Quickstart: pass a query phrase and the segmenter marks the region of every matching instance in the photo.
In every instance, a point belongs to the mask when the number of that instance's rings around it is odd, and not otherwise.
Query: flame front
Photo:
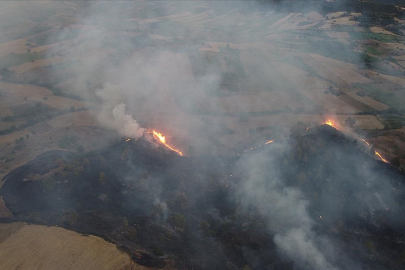
[[[376,151],[375,152],[375,153],[383,162],[388,163],[388,161],[382,157],[380,153]]]
[[[375,155],[378,156],[380,160],[386,163],[389,163],[387,159],[386,161],[385,157],[384,159],[380,153],[374,150]],[[366,143],[366,144],[370,149],[371,147],[370,143],[365,140],[366,139],[358,138],[365,143]]]
[[[152,133],[156,139],[166,147],[171,150],[177,153],[181,156],[183,156],[183,153],[179,150],[174,148],[168,144],[166,143],[166,139],[164,135],[154,130],[152,130]]]
[[[165,136],[158,132],[154,131],[152,131],[153,135],[155,135],[161,143],[166,144],[166,141]]]
[[[331,120],[328,120],[324,123],[330,126],[334,127],[334,126]]]

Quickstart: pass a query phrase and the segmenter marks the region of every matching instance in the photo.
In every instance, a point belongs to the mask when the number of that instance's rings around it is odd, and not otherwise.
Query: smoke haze
[[[245,216],[256,215],[265,225],[266,247],[274,245],[280,257],[292,269],[334,270],[341,269],[380,269],[356,262],[356,255],[365,261],[366,253],[384,261],[374,246],[355,237],[373,234],[360,228],[365,224],[375,230],[389,228],[395,231],[404,224],[401,207],[402,188],[388,165],[375,161],[374,149],[359,142],[366,130],[378,130],[385,127],[375,115],[393,108],[364,94],[360,88],[382,78],[386,81],[380,84],[400,88],[399,83],[404,81],[403,74],[394,80],[393,74],[404,72],[399,64],[378,62],[362,52],[364,44],[355,43],[363,35],[356,21],[359,14],[327,12],[324,5],[309,3],[301,10],[289,3],[243,1],[207,2],[60,2],[54,11],[63,10],[67,15],[63,19],[51,18],[49,23],[56,23],[55,29],[47,29],[23,41],[32,54],[43,55],[26,65],[10,65],[8,72],[2,70],[6,83],[33,84],[49,89],[46,96],[70,99],[59,116],[70,113],[77,114],[70,125],[62,127],[73,133],[78,125],[82,135],[90,125],[79,121],[90,115],[102,129],[114,132],[114,143],[128,139],[140,139],[149,128],[166,135],[170,143],[191,158],[187,160],[168,155],[167,161],[162,161],[159,145],[155,147],[158,154],[137,152],[145,151],[142,144],[117,150],[119,158],[130,171],[123,173],[95,157],[90,163],[98,168],[92,191],[104,203],[124,186],[126,199],[115,203],[114,207],[130,207],[143,214],[152,212],[157,224],[176,240],[183,233],[193,231],[199,241],[207,234],[210,246],[219,247],[221,259],[228,260],[227,269],[237,269],[246,261],[252,269],[262,269],[267,258],[256,248],[246,245],[234,254],[244,254],[235,265],[227,256],[229,247],[213,232],[215,226],[199,219],[200,215],[232,230],[231,223],[242,219],[241,232],[249,221]],[[43,127],[46,139],[58,138],[58,146],[51,149],[68,148],[82,139],[45,133],[58,125],[50,121]],[[191,249],[202,269],[219,258],[207,258]],[[223,201],[239,210],[226,216],[215,203]],[[347,132],[345,137],[328,126],[324,129],[311,128],[323,124],[330,118],[338,129]],[[199,209],[188,218],[192,228],[187,228],[179,213],[187,213],[187,209]],[[146,202],[144,209],[134,203],[131,191]],[[28,101],[43,102],[47,106],[42,95]],[[333,9],[344,9],[344,2],[338,2]],[[89,138],[104,137],[104,130]],[[149,250],[159,242],[155,235]],[[48,111],[56,110],[50,99]],[[396,240],[390,240],[392,245],[404,246]],[[27,99],[25,91],[17,100]],[[0,56],[8,48],[0,46]],[[352,244],[356,246],[352,251],[346,248]],[[384,69],[388,74],[378,74]],[[64,175],[70,170],[62,169]]]

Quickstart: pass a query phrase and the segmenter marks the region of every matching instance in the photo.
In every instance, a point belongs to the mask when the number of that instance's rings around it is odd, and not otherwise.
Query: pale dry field
[[[320,77],[306,77],[302,78],[298,77],[298,78],[293,77],[287,78],[298,87],[304,89],[315,89],[313,88],[320,89],[326,89],[331,85],[330,82],[327,81],[319,78]]]
[[[48,66],[62,62],[66,60],[64,57],[58,56],[53,56],[55,57],[51,57],[43,59],[39,59],[32,62],[28,62],[11,68],[9,69],[12,70],[18,74],[20,74],[35,68],[46,66]]]
[[[297,24],[302,21],[302,18],[299,16],[301,15],[296,13],[294,14],[281,24],[277,25],[278,26],[278,30],[290,30],[295,29],[297,28]]]
[[[0,93],[3,93],[11,96],[20,97],[42,97],[53,94],[50,90],[46,88],[33,85],[19,84],[9,83],[1,81],[0,82]]]
[[[393,76],[380,74],[380,76],[381,76],[386,79],[397,84],[402,86],[405,87],[405,78],[404,78]]]
[[[71,108],[69,107],[74,107],[75,109],[82,108],[88,108],[92,106],[92,104],[88,102],[85,102],[64,97],[60,96],[58,96],[50,95],[45,97],[49,98],[45,101],[43,98],[35,96],[26,98],[29,100],[41,102],[54,108],[61,110],[67,110]]]
[[[305,17],[312,21],[320,21],[325,20],[325,17],[321,14],[315,11],[312,11],[310,12],[306,14],[305,13]]]
[[[19,225],[20,227],[10,233],[9,237],[0,243],[0,269],[25,269],[29,270],[40,269],[62,269],[66,270],[71,269],[117,270],[130,269],[146,269],[145,267],[137,266],[135,268],[129,256],[118,250],[115,245],[107,242],[101,238],[93,236],[84,236],[72,231],[57,227],[48,227],[40,225]]]
[[[376,116],[370,115],[350,115],[351,118],[353,118],[356,120],[355,127],[357,127],[361,129],[371,129],[369,130],[378,129],[383,129],[384,125],[380,122]],[[338,123],[338,130],[340,126],[341,127],[345,126],[345,121],[349,116],[347,115],[326,115],[325,118],[328,119],[332,119],[334,123],[335,122]]]
[[[329,20],[325,21],[325,24],[321,27],[318,29],[324,29],[322,30],[329,29],[333,28],[333,25],[340,25],[353,26],[359,23],[350,20],[351,17],[338,17],[340,18],[336,18]]]
[[[279,110],[284,109],[284,106],[288,105],[289,107],[294,109],[300,106],[297,102],[293,101],[288,95],[283,93],[280,91],[274,91],[270,93],[264,93],[249,95],[237,95],[226,97],[220,97],[216,99],[220,111],[229,113],[254,112],[258,112]]]
[[[299,91],[307,97],[315,102],[325,110],[331,113],[338,113],[353,114],[359,112],[359,110],[348,104],[335,95],[329,93],[325,94],[326,89],[322,88],[318,88],[310,89],[299,89]]]
[[[357,123],[356,122],[355,126],[361,129],[368,129],[372,130],[373,129],[384,129],[384,125],[380,122],[376,116],[368,115],[355,115],[350,117],[356,119]]]
[[[291,13],[286,16],[280,19],[269,26],[267,28],[271,29],[275,30],[273,29],[278,29],[284,25],[292,18],[298,14],[295,13]]]
[[[396,36],[397,35],[393,33],[380,27],[375,26],[371,26],[373,27],[370,27],[370,29],[373,33],[377,33],[382,34],[392,35]]]
[[[405,55],[401,55],[403,56],[396,56],[395,58],[400,61],[405,61]]]
[[[351,38],[348,32],[339,32],[325,31],[325,34],[329,36],[330,38],[339,39],[349,39]]]
[[[9,104],[9,102],[4,98],[0,97],[0,117],[12,116],[13,115],[12,111],[8,108]]]
[[[321,56],[315,54],[311,54],[310,57],[319,65],[324,69],[326,69],[332,73],[336,76],[341,79],[348,83],[372,83],[373,81],[367,78],[359,73],[359,69],[356,65],[333,59]],[[308,56],[305,58],[309,60]]]
[[[360,74],[353,70],[345,67],[337,68],[332,67],[328,67],[328,69],[340,78],[344,79],[346,82],[351,84],[358,83],[372,83],[373,81]]]
[[[347,92],[346,94],[359,101],[377,110],[381,110],[380,111],[389,109],[389,106],[386,105],[367,96],[362,97],[353,92]]]
[[[352,89],[351,83],[357,82],[361,83],[374,82],[357,72],[358,68],[354,65],[320,56],[315,54],[303,54],[302,56],[304,60],[317,74],[325,79],[330,81],[348,90]]]
[[[285,62],[275,61],[270,61],[270,62],[283,76],[288,78],[290,80],[295,80],[297,77],[299,81],[300,80],[301,80],[308,75],[308,73],[290,64]]]
[[[333,19],[341,16],[346,12],[332,12],[334,13],[330,13],[326,15],[326,18],[329,19]]]
[[[12,214],[6,206],[4,201],[2,197],[0,195],[0,218],[12,218],[13,216]],[[1,243],[3,236],[4,238],[5,231],[3,227],[2,229],[0,225],[0,241]],[[0,186],[1,188],[1,183]]]
[[[173,21],[175,21],[187,24],[187,25],[191,25],[198,24],[203,22],[208,18],[210,17],[208,13],[201,13],[196,15],[192,14],[185,14],[185,16],[174,18],[170,19]]]
[[[403,67],[404,69],[405,67],[405,61],[398,61],[397,63]]]
[[[72,125],[79,126],[97,126],[98,124],[94,116],[96,112],[86,111],[77,111],[79,112],[75,112],[56,117],[51,120],[47,121],[48,124],[54,128],[60,128]]]
[[[12,53],[25,53],[28,47],[26,46],[27,40],[26,38],[22,38],[24,39],[11,40],[13,41],[5,42],[0,44],[0,57]]]

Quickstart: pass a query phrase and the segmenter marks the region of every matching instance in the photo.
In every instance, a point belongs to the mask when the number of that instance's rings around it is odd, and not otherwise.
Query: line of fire
[[[162,134],[162,133],[152,129],[148,129],[144,132],[144,136],[147,137],[151,138],[156,142],[157,142],[162,145],[169,150],[170,150],[176,153],[180,156],[184,155],[182,151],[171,145],[166,141],[166,135]],[[251,151],[274,142],[274,140],[268,140],[263,144],[257,145],[245,150],[241,153],[238,154],[234,157],[237,157],[244,153]],[[339,131],[338,124],[334,123],[331,119],[327,119],[324,123],[324,124],[332,127]],[[389,163],[388,160],[383,157],[378,151],[374,150],[374,155],[380,160],[386,163]],[[357,139],[363,142],[370,149],[372,149],[372,145],[364,139],[362,138],[357,137]],[[132,140],[131,139],[129,138],[124,141],[128,142]],[[307,132],[310,128],[306,128]]]

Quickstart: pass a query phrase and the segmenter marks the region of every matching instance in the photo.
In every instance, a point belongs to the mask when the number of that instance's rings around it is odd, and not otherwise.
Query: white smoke
[[[285,255],[301,269],[330,270],[339,269],[327,261],[331,254],[325,254],[325,250],[333,249],[333,245],[326,239],[316,234],[312,229],[314,222],[307,211],[308,201],[303,198],[302,194],[298,189],[286,186],[278,174],[278,169],[273,166],[274,157],[262,153],[247,157],[241,159],[240,164],[245,170],[247,177],[243,184],[239,195],[242,203],[247,209],[251,206],[257,207],[262,215],[268,220],[268,228],[274,235],[274,242],[281,253]],[[266,175],[272,175],[269,179]]]
[[[321,251],[316,245],[313,239],[318,237],[312,233],[306,230],[308,228],[302,227],[304,228],[295,228],[288,231],[284,235],[279,234],[275,235],[274,240],[275,243],[279,249],[297,264],[297,263],[309,269],[313,269],[334,270],[339,269],[331,265],[326,259],[324,255]]]
[[[133,119],[132,115],[126,114],[125,110],[126,106],[124,103],[119,103],[121,104],[116,105],[112,111],[113,116],[113,120],[112,124],[115,129],[122,135],[126,137],[135,138],[141,137],[144,131],[144,127],[142,129],[135,119]]]

